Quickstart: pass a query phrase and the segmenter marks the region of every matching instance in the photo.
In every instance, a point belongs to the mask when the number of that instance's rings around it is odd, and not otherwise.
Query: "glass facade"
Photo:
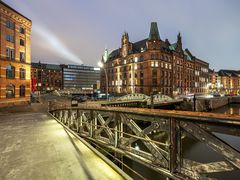
[[[94,87],[100,79],[100,69],[89,66],[77,65],[67,65],[63,67],[63,79],[64,89],[67,90],[72,90],[80,92],[93,92]]]

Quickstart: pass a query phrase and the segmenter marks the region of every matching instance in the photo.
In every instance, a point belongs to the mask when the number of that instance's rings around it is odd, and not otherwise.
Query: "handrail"
[[[187,121],[191,120],[192,121],[202,123],[222,124],[229,125],[235,125],[240,126],[240,116],[238,115],[229,115],[212,113],[202,112],[179,111],[175,110],[164,110],[156,109],[136,108],[131,108],[116,107],[118,108],[112,107],[66,107],[62,108],[50,109],[50,111],[61,110],[86,110],[99,111],[114,112],[118,112],[144,116],[160,118],[164,117],[165,119],[168,118],[176,118],[176,120],[180,120]]]

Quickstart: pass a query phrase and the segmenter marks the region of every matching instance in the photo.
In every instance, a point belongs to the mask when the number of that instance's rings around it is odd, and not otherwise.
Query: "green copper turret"
[[[158,29],[157,24],[156,22],[151,22],[151,26],[148,40],[160,40],[160,37]]]

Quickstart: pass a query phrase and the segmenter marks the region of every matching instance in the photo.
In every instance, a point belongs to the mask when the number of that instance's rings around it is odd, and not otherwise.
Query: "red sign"
[[[37,85],[36,78],[33,77],[31,80],[32,89],[31,87],[32,92],[34,92],[38,89],[36,87]]]

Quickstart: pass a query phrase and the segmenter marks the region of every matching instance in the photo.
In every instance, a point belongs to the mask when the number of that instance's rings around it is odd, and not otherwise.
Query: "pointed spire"
[[[177,40],[180,44],[181,42],[181,35],[179,31],[177,38]]]
[[[181,52],[183,51],[182,46],[182,40],[180,32],[179,31],[177,38],[176,51]]]
[[[103,58],[103,59],[105,63],[108,59],[109,53],[108,55],[108,50],[109,49],[105,48]]]
[[[165,43],[169,46],[171,45],[168,39],[165,39]]]
[[[160,37],[158,29],[157,22],[151,22],[150,33],[149,34],[149,38],[147,39],[152,40],[160,40]]]

